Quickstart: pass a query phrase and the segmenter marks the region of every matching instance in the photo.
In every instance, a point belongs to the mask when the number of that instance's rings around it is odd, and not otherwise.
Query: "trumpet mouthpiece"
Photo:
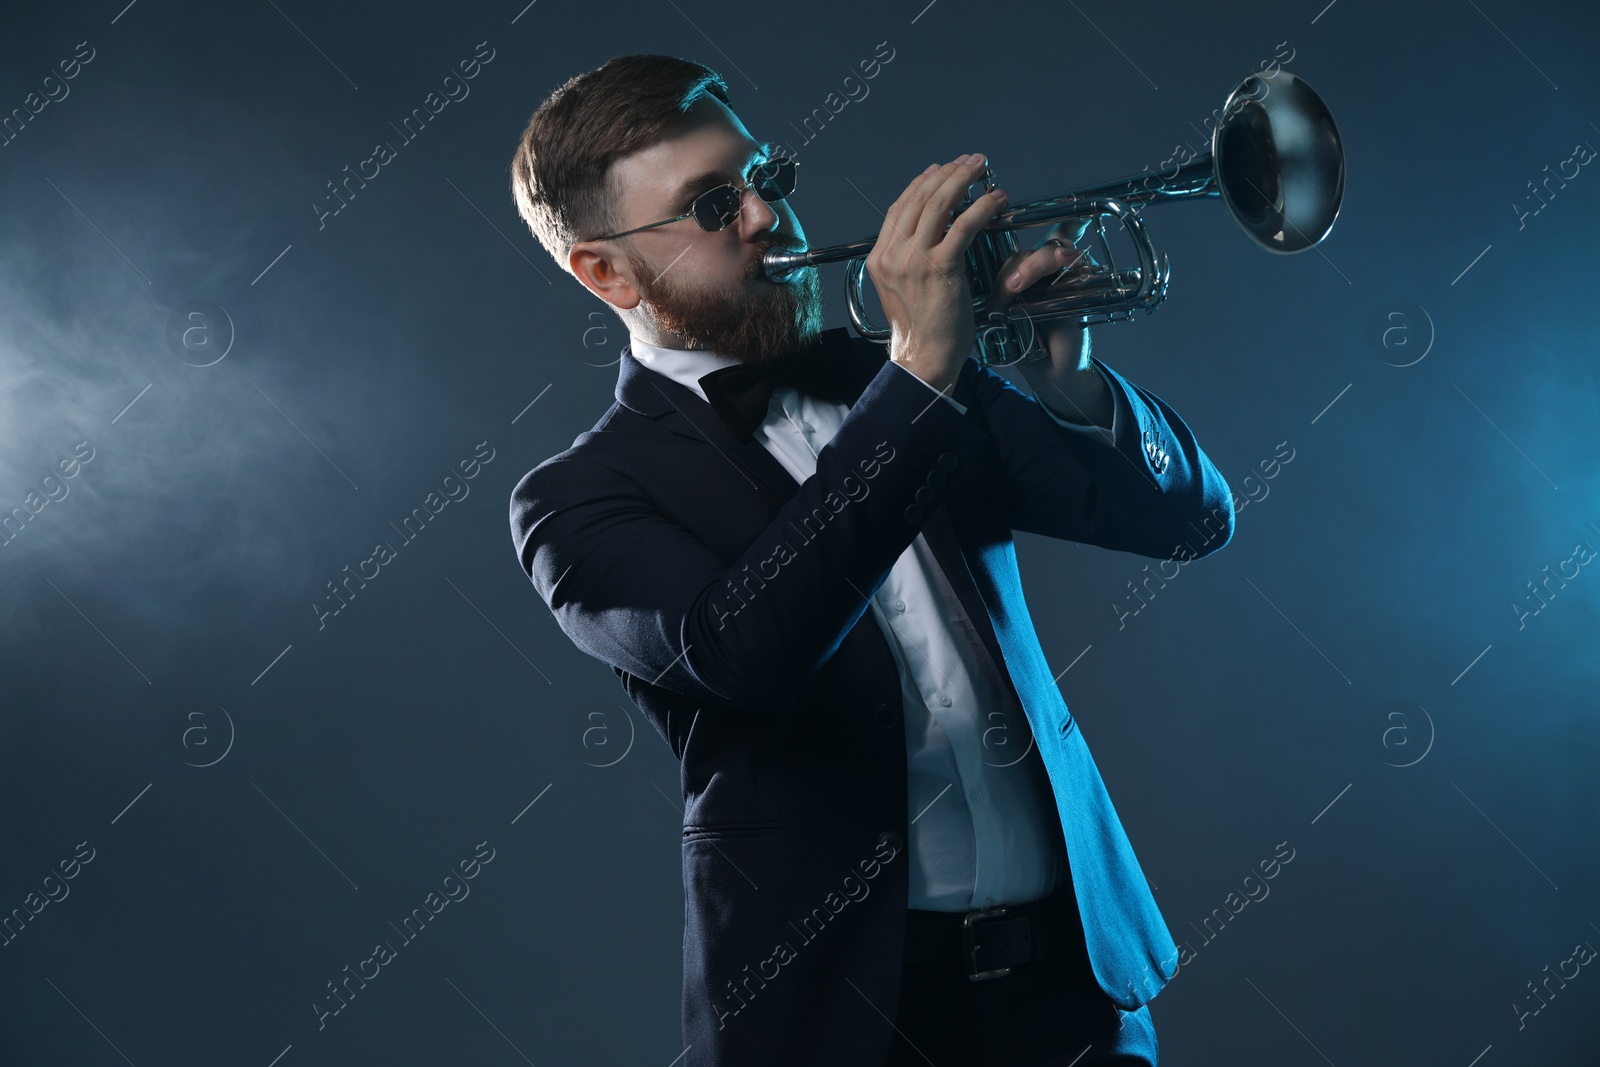
[[[810,250],[789,251],[775,247],[768,250],[763,256],[763,272],[768,280],[775,283],[781,282],[801,268],[812,265],[809,260]]]

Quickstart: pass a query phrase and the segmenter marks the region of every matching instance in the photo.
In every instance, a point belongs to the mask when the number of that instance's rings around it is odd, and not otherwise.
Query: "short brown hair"
[[[726,83],[718,73],[699,63],[667,55],[638,54],[614,57],[596,69],[573,77],[549,95],[529,119],[511,162],[511,188],[519,213],[537,239],[564,270],[572,273],[567,258],[573,243],[621,229],[610,173],[614,160],[657,143],[694,102],[706,93],[729,105]]]

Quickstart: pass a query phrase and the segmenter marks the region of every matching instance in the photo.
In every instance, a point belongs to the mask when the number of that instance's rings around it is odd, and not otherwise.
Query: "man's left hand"
[[[1111,428],[1114,407],[1108,386],[1091,362],[1089,328],[1068,319],[1056,319],[1037,324],[1048,358],[1024,361],[1018,365],[1038,399],[1064,420]],[[1058,273],[1091,270],[1094,261],[1085,250],[1052,243],[1053,238],[1076,244],[1092,224],[1090,217],[1057,223],[1048,230],[1045,242],[1031,251],[1021,250],[1009,257],[996,277],[998,283],[987,299],[987,310],[1003,310],[1024,290],[1042,278]]]

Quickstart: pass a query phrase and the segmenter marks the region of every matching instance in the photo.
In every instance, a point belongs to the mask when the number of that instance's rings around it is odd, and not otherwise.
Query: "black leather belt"
[[[1005,976],[1017,967],[1043,960],[1057,960],[1086,952],[1080,917],[1071,887],[1039,901],[967,912],[945,912],[908,909],[904,963],[912,966],[958,970],[974,982]]]

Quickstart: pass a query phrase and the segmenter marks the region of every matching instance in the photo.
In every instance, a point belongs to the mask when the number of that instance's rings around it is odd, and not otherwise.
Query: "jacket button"
[[[947,480],[947,476],[945,472],[936,468],[928,473],[926,480],[927,484],[935,489],[942,488],[945,484]]]
[[[926,506],[930,506],[937,500],[937,495],[933,489],[927,486],[919,487],[913,498],[920,504]]]
[[[905,509],[904,516],[907,522],[915,524],[923,518],[923,509],[921,505],[917,504],[912,504]]]
[[[938,457],[937,462],[938,467],[946,472],[951,472],[955,470],[958,465],[959,458],[955,452],[945,452]]]
[[[904,850],[905,844],[904,840],[901,834],[892,830],[882,832],[878,839],[878,844],[880,848],[885,844],[889,844],[894,852],[898,853]]]
[[[893,729],[899,719],[898,712],[890,704],[879,704],[874,712],[873,719],[875,725],[886,730]]]

